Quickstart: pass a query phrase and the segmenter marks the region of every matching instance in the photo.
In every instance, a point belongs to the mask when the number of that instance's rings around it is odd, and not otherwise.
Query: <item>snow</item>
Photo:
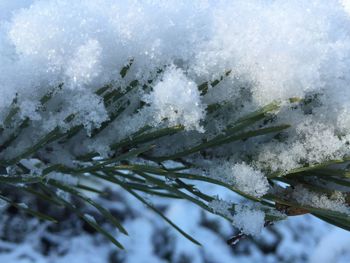
[[[350,237],[343,231],[339,229],[335,229],[324,236],[317,247],[311,255],[310,263],[320,262],[318,263],[335,262],[343,263],[348,262],[350,255],[349,247],[350,243]]]
[[[70,80],[74,88],[75,84],[82,85],[86,85],[92,82],[93,79],[99,75],[102,69],[100,64],[101,56],[102,49],[98,41],[93,39],[89,39],[86,43],[79,47],[72,59],[67,66],[66,74]]]
[[[1,199],[0,202],[0,210],[2,213],[2,209],[6,207],[8,204],[7,202]]]
[[[236,205],[235,208],[235,213],[233,217],[233,221],[235,226],[243,232],[243,233],[255,236],[260,234],[264,226],[265,222],[265,214],[263,211],[259,210],[253,206],[245,204],[240,204],[242,205]]]
[[[269,185],[267,179],[264,174],[260,171],[255,169],[249,165],[243,162],[241,163],[224,162],[216,165],[209,173],[216,179],[221,180],[233,186],[237,189],[249,195],[256,197],[261,197],[267,193],[269,189]]]
[[[97,224],[96,220],[93,216],[88,214],[84,214],[84,216],[83,217],[88,221],[92,223]]]
[[[146,100],[146,101],[150,102],[154,109],[155,120],[157,124],[164,119],[168,119],[170,126],[173,126],[181,124],[188,130],[192,129],[204,132],[203,128],[200,126],[200,122],[204,117],[204,108],[200,100],[200,95],[196,83],[187,78],[181,69],[176,69],[173,65],[170,68],[166,70],[161,81],[154,86],[153,91]]]
[[[37,220],[19,221],[18,217],[10,217],[12,224],[28,228],[28,232],[21,244],[14,241],[0,241],[0,248],[7,249],[0,254],[0,260],[6,262],[51,262],[55,263],[66,262],[85,262],[98,263],[108,262],[108,259],[117,257],[121,262],[136,263],[159,262],[169,262],[161,257],[168,252],[173,253],[173,262],[177,262],[186,255],[192,262],[205,262],[209,260],[216,263],[235,261],[248,263],[255,262],[269,262],[273,263],[290,261],[303,263],[312,262],[347,262],[349,258],[349,240],[347,231],[332,226],[309,215],[289,218],[291,219],[278,223],[270,228],[265,228],[261,234],[253,240],[249,239],[242,239],[233,250],[225,242],[233,232],[232,226],[228,223],[208,214],[204,216],[202,211],[191,204],[185,202],[167,201],[168,205],[167,214],[173,221],[202,242],[203,247],[199,247],[192,244],[171,228],[165,226],[162,220],[143,205],[138,203],[132,203],[132,210],[123,224],[129,232],[129,236],[120,235],[118,239],[126,247],[126,252],[117,250],[114,246],[100,236],[82,230],[71,234],[68,229],[63,233],[49,233],[46,229],[47,225],[42,223],[39,228]],[[42,236],[62,245],[59,250],[51,249],[47,255],[42,254],[40,241]],[[116,209],[134,201],[131,196],[122,203],[111,202],[107,204]],[[4,214],[0,220],[9,220],[8,215]],[[0,226],[0,236],[4,237],[4,230]],[[209,226],[210,221],[214,228],[205,227],[205,221]],[[164,234],[169,239],[162,239]],[[187,218],[181,215],[186,212]],[[272,251],[264,250],[265,246]],[[164,204],[164,199],[158,201]]]
[[[250,166],[244,163],[239,164],[235,164],[232,168],[232,172],[234,179],[234,184],[237,188],[243,192],[251,195],[256,197],[260,197],[267,193],[269,188],[268,182],[266,178],[261,171],[255,170]]]
[[[325,123],[316,121],[306,117],[304,121],[299,121],[294,125],[295,131],[285,143],[277,144],[274,142],[265,144],[258,158],[259,162],[263,164],[266,163],[274,171],[282,170],[283,171],[288,171],[294,168],[302,166],[302,163],[315,164],[325,162],[325,161],[342,159],[345,153],[348,154],[349,150],[346,144],[347,139],[339,137],[333,126]]]
[[[79,181],[79,178],[73,176],[68,174],[58,173],[54,172],[56,173],[51,173],[46,177],[48,180],[51,179],[56,180],[64,184],[71,185],[77,185]]]
[[[112,82],[115,90],[123,90],[130,81],[137,79],[141,85],[153,80],[152,89],[138,90],[129,97],[132,106],[117,121],[126,120],[128,126],[121,138],[140,128],[142,123],[150,123],[157,127],[167,121],[168,125],[183,124],[187,131],[212,132],[222,130],[227,122],[246,112],[275,100],[286,100],[292,97],[318,96],[318,106],[314,107],[312,116],[301,110],[283,109],[277,121],[291,124],[286,141],[260,145],[255,148],[257,168],[266,168],[266,162],[271,170],[288,170],[299,167],[304,160],[314,163],[321,162],[349,154],[346,136],[350,130],[348,118],[350,93],[348,87],[350,56],[350,20],[347,1],[330,1],[320,0],[309,2],[299,0],[287,1],[205,1],[150,1],[116,2],[111,0],[70,2],[65,0],[33,1],[1,1],[0,45],[1,71],[0,121],[4,119],[17,93],[20,118],[28,117],[35,122],[36,134],[47,132],[57,127],[65,128],[83,124],[88,135],[108,119],[105,106],[94,93],[99,87]],[[98,143],[88,143],[88,150],[95,150],[106,155],[113,137],[124,131],[115,131],[116,125],[111,124]],[[242,103],[240,111],[227,111],[225,118],[206,115],[207,104],[228,103],[235,107]],[[38,101],[44,94],[61,83],[65,83],[45,112],[38,110],[41,106]],[[210,86],[207,95],[201,96],[196,87],[205,81],[215,80],[230,70],[230,74],[215,88]],[[133,64],[125,79],[117,73],[133,58]],[[140,111],[137,106],[143,99],[150,105]],[[75,119],[68,124],[63,121],[69,114],[76,114]],[[243,162],[238,157],[236,162]]]
[[[312,207],[321,208],[342,213],[349,215],[350,213],[350,208],[346,202],[346,197],[344,193],[339,192],[335,192],[329,197],[325,194],[320,194],[309,190],[301,186],[297,186],[293,191],[292,195],[300,204],[304,205],[308,205]]]
[[[30,167],[30,174],[40,174],[47,162],[74,166],[76,156],[95,151],[102,157],[112,156],[111,144],[130,137],[141,129],[150,125],[154,129],[180,125],[184,127],[184,131],[176,137],[158,140],[157,153],[173,154],[178,150],[225,133],[227,126],[245,114],[275,101],[282,102],[277,116],[268,121],[270,125],[291,124],[279,137],[263,136],[242,142],[236,142],[208,152],[205,161],[192,156],[188,158],[208,172],[208,176],[224,182],[250,196],[261,198],[270,190],[266,176],[273,172],[287,172],[294,169],[350,156],[350,87],[350,2],[346,0],[289,0],[242,0],[146,1],[84,0],[0,0],[0,127],[9,126],[1,135],[1,145],[27,117],[30,124],[8,148],[0,151],[0,160],[8,160],[23,152],[49,132],[57,128],[62,132],[74,127],[84,127],[75,137],[67,139],[64,145],[52,144],[48,150],[38,152],[36,158],[45,160],[42,167]],[[232,256],[228,248],[224,248],[213,233],[206,229],[197,230],[202,218],[198,210],[175,203],[168,206],[167,212],[192,233],[197,234],[213,246],[210,253],[192,249],[186,242],[175,241],[174,259],[179,261],[184,253],[193,257],[193,262],[201,262],[205,256],[215,261],[213,255],[216,242],[225,262]],[[218,196],[210,205],[214,212],[232,218],[236,227],[246,234],[256,236],[263,229],[265,214],[261,209],[245,204],[236,205],[234,214],[230,211],[232,199],[222,199]],[[329,196],[314,193],[304,187],[297,187],[292,194],[293,198],[302,204],[349,214],[349,208],[345,201],[346,197],[339,192]],[[152,241],[154,218],[149,214],[147,219],[130,219],[127,223],[137,236],[137,227],[143,227],[140,240],[125,241],[128,247],[144,247],[128,257],[129,262],[148,257],[160,262],[153,254]],[[114,104],[107,104],[95,91],[107,84],[111,85],[109,92],[124,93],[134,79],[139,84]],[[313,233],[320,245],[308,244],[317,252],[307,255],[315,262],[320,260],[317,254],[326,253],[325,243],[344,235],[340,230],[323,237]],[[284,231],[280,247],[284,248],[293,243],[290,254],[277,251],[280,257],[291,259],[303,249],[303,245],[292,241],[293,229]],[[339,262],[349,254],[345,246],[339,246],[321,260],[338,258]],[[21,258],[21,250],[33,253],[34,259],[45,261],[25,242],[11,258]],[[74,185],[78,180],[63,174],[51,174],[47,177]],[[6,126],[4,122],[13,106],[20,110]],[[93,131],[111,119],[111,124],[99,134],[93,137]],[[44,105],[39,99],[54,90],[54,97]],[[218,114],[212,114],[206,109],[217,104],[223,107]],[[130,61],[134,61],[126,76],[121,76],[120,71]],[[206,94],[198,90],[198,85],[209,82]],[[300,103],[287,103],[288,99],[300,97]],[[121,113],[112,121],[110,114],[114,110]],[[78,246],[86,239],[92,241],[87,236],[76,240]],[[252,251],[256,261],[261,252]],[[222,78],[215,88],[211,82]],[[0,255],[8,262],[11,255]],[[188,218],[180,218],[178,214],[189,214]],[[108,253],[101,245],[100,254]],[[307,227],[312,228],[312,223],[306,223]]]
[[[325,124],[346,131],[350,127],[342,116],[347,116],[349,92],[346,88],[349,42],[349,16],[341,3],[318,0],[311,2],[295,0],[286,2],[280,1],[237,1],[233,3],[225,1],[196,1],[192,3],[173,1],[165,3],[153,1],[127,3],[123,1],[118,4],[111,0],[96,1],[49,1],[3,1],[0,45],[3,74],[0,81],[2,95],[1,112],[7,108],[18,92],[22,119],[26,116],[34,120],[41,120],[41,126],[49,119],[36,112],[38,100],[49,87],[64,82],[64,89],[72,89],[71,93],[67,92],[74,102],[85,96],[78,105],[82,116],[86,115],[86,103],[90,111],[100,112],[94,116],[80,117],[88,132],[93,127],[98,127],[106,118],[99,101],[92,98],[92,93],[99,86],[114,80],[122,86],[124,82],[117,73],[131,57],[135,63],[127,80],[157,78],[156,71],[167,66],[151,94],[145,95],[153,110],[148,113],[153,115],[156,123],[167,117],[170,124],[184,124],[187,130],[205,131],[200,122],[205,118],[205,106],[196,88],[202,80],[213,79],[229,69],[233,71],[217,92],[210,88],[209,95],[217,101],[232,101],[243,94],[235,90],[238,82],[243,82],[250,91],[250,97],[243,98],[248,109],[251,102],[255,108],[277,99],[287,99],[291,97],[302,97],[310,93],[322,93],[327,95],[319,112],[330,113]],[[67,106],[62,115],[75,112],[77,108]],[[50,119],[60,119],[60,114],[51,112]],[[329,123],[332,118],[338,118],[338,124]],[[329,150],[321,146],[320,153]]]
[[[18,206],[19,207],[23,209],[28,209],[29,208],[27,204],[23,203],[19,203],[17,204]]]
[[[217,199],[213,199],[210,203],[209,201],[208,206],[212,209],[215,214],[223,215],[227,218],[230,218],[231,220],[232,216],[233,204],[223,200]]]

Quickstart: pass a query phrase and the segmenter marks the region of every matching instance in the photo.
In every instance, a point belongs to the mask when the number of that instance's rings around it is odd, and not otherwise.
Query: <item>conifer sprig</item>
[[[93,179],[99,181],[102,186],[104,182],[112,183],[133,196],[162,218],[183,236],[199,246],[201,242],[185,232],[142,196],[143,193],[165,198],[184,199],[210,213],[214,213],[232,222],[236,204],[232,204],[229,215],[216,210],[210,204],[216,198],[196,188],[196,182],[200,181],[225,188],[259,205],[265,213],[266,223],[281,220],[288,216],[310,213],[327,222],[347,230],[350,230],[350,215],[345,212],[322,208],[299,202],[293,195],[294,188],[303,187],[317,194],[331,196],[335,190],[346,194],[346,202],[349,203],[350,173],[346,165],[350,159],[346,156],[340,160],[330,160],[324,163],[308,164],[290,171],[268,172],[267,177],[273,190],[259,198],[247,193],[228,182],[196,172],[202,168],[197,166],[193,171],[188,157],[194,155],[205,160],[205,152],[209,150],[213,151],[234,142],[243,142],[261,136],[274,137],[290,128],[288,124],[273,125],[269,120],[276,115],[280,106],[280,102],[274,102],[229,123],[221,133],[210,137],[203,136],[202,141],[170,154],[158,154],[156,148],[166,138],[184,133],[185,127],[180,125],[155,128],[150,125],[146,125],[124,139],[113,142],[109,147],[113,153],[109,158],[102,157],[96,152],[90,152],[83,155],[76,155],[72,167],[61,163],[51,163],[41,157],[39,153],[54,144],[64,145],[76,136],[82,134],[83,125],[72,126],[68,130],[58,126],[34,142],[28,147],[11,158],[0,160],[0,199],[17,208],[40,219],[59,223],[55,218],[30,208],[30,204],[23,204],[11,200],[11,195],[3,196],[1,189],[6,186],[16,191],[20,190],[54,206],[67,208],[103,235],[122,250],[122,244],[92,217],[58,194],[58,190],[66,193],[93,207],[113,226],[122,234],[128,234],[122,223],[105,208],[84,193],[92,192],[103,195],[103,191],[83,183]],[[111,84],[98,89],[95,94],[100,96],[109,110],[109,120],[102,123],[101,127],[95,129],[86,137],[93,139],[113,122],[118,121],[118,117],[127,109],[130,103],[128,94],[134,90],[152,88],[151,81],[149,87],[141,86],[137,80],[132,80],[124,90],[117,89]],[[18,116],[19,109],[15,99],[1,128],[1,152],[14,144],[22,133],[32,125],[28,118],[21,120]],[[211,82],[206,82],[198,86],[203,97],[211,89],[218,85],[231,71],[227,71],[222,77]],[[45,110],[46,105],[62,87],[63,84],[53,89],[40,100],[41,106],[38,111]],[[79,184],[69,184],[50,176],[55,173],[64,174],[80,180]],[[23,160],[32,160],[44,167],[35,175]],[[121,77],[125,78],[134,61],[130,61],[120,72]],[[170,160],[178,164],[177,168],[167,168],[165,162]],[[75,114],[66,117],[65,122],[69,123],[74,120]],[[303,103],[301,99],[291,98],[290,103]],[[216,107],[208,107],[212,112],[221,107],[217,104]],[[281,183],[285,183],[288,187],[280,187]],[[140,103],[138,110],[145,106]]]

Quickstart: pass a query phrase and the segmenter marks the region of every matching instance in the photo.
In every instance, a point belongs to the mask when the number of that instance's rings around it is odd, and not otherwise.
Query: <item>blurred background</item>
[[[226,245],[226,241],[239,233],[228,222],[216,216],[204,212],[199,208],[185,201],[144,196],[159,208],[180,227],[202,243],[202,247],[196,246],[175,231],[158,216],[132,197],[121,191],[104,186],[104,196],[93,196],[121,220],[129,233],[129,237],[120,235],[106,223],[105,227],[125,246],[126,250],[122,251],[118,249],[93,229],[79,220],[75,215],[66,210],[54,209],[42,201],[35,199],[28,201],[41,211],[49,213],[59,219],[61,223],[57,224],[42,222],[23,213],[12,207],[2,205],[0,220],[0,262],[16,263],[39,262],[69,262],[102,263],[107,262],[148,263],[167,262],[184,263],[267,262],[291,262],[344,263],[350,262],[350,236],[348,232],[325,223],[310,215],[291,217],[287,220],[265,228],[259,236],[242,238],[235,246]],[[206,191],[216,192],[221,197],[233,199],[237,198],[222,190],[203,185]],[[85,210],[90,214],[94,215],[99,222],[105,220],[92,210]],[[14,199],[22,193],[12,193]],[[77,206],[81,205],[78,200],[72,200]]]

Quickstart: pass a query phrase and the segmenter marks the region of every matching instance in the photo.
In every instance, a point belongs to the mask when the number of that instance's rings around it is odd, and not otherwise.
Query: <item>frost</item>
[[[204,108],[201,103],[200,96],[196,83],[187,78],[182,70],[171,66],[164,74],[161,81],[160,81],[155,85],[152,94],[146,97],[147,101],[150,102],[154,109],[156,121],[157,124],[164,119],[168,119],[170,126],[181,124],[185,126],[187,130],[197,130],[204,133],[204,131],[199,122],[204,118]]]
[[[236,205],[235,208],[235,213],[233,218],[234,226],[238,228],[245,234],[251,235],[255,236],[259,234],[263,228],[265,223],[265,213],[262,211],[250,205],[242,204],[240,205]]]

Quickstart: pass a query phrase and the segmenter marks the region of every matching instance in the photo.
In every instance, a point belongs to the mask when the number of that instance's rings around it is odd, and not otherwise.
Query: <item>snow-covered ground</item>
[[[21,241],[3,239],[5,234],[2,226],[0,233],[1,238],[0,245],[0,262],[39,263],[61,263],[66,262],[79,263],[83,262],[90,263],[121,262],[129,263],[184,262],[210,262],[214,263],[241,262],[247,263],[262,262],[281,263],[279,262],[342,263],[350,262],[350,237],[347,231],[332,226],[310,215],[294,217],[267,228],[258,237],[243,239],[233,247],[228,246],[225,241],[235,233],[230,224],[212,215],[205,214],[199,209],[192,205],[182,201],[171,201],[166,214],[186,231],[196,237],[204,246],[199,247],[188,241],[168,226],[156,215],[143,206],[136,203],[132,198],[124,198],[133,206],[132,211],[124,223],[130,235],[126,237],[119,236],[127,251],[120,251],[102,237],[82,230],[78,233],[73,233],[69,227],[64,231],[57,233],[50,233],[46,231],[47,225],[39,225],[34,220],[25,223],[18,218],[12,218],[11,228],[14,232],[12,236],[19,235],[17,231],[23,231],[23,237]],[[49,250],[45,250],[44,238],[54,244]],[[109,203],[110,208],[114,206],[120,208],[120,204]],[[2,214],[2,222],[8,215]]]
[[[185,231],[201,242],[202,247],[196,246],[168,225],[160,217],[127,193],[119,191],[111,185],[107,185],[108,197],[98,197],[94,194],[90,194],[123,221],[123,225],[127,229],[129,236],[120,235],[107,224],[110,230],[125,247],[125,251],[121,251],[103,237],[80,223],[70,215],[62,218],[61,226],[57,228],[61,230],[50,229],[51,222],[38,224],[37,219],[27,220],[22,216],[3,212],[0,223],[0,262],[41,263],[63,263],[67,262],[78,263],[84,262],[89,263],[121,262],[126,263],[164,263],[168,262],[181,263],[223,263],[234,262],[253,263],[257,262],[270,263],[294,262],[299,263],[347,263],[350,259],[350,236],[348,232],[324,222],[311,215],[296,216],[267,227],[257,236],[248,236],[242,239],[234,246],[227,245],[226,241],[239,232],[227,221],[215,215],[205,212],[200,208],[186,201],[155,197],[150,195],[142,195],[163,210],[168,217]],[[204,183],[201,189],[218,194],[221,198],[235,200],[242,198],[220,187],[213,187]]]

